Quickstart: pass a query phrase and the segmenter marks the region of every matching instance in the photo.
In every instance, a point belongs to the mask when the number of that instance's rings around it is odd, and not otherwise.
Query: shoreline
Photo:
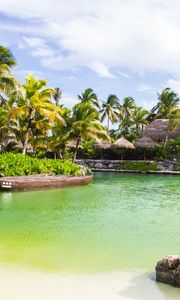
[[[127,300],[125,299],[134,300],[163,300],[167,299],[179,300],[179,290],[172,287],[157,283],[156,282],[151,274],[141,270],[119,271],[108,273],[101,273],[92,275],[84,274],[51,273],[36,271],[23,270],[17,267],[8,266],[0,266],[0,277],[1,281],[0,286],[2,300],[38,300],[42,299],[47,300],[109,300]]]
[[[145,174],[150,174],[167,175],[180,175],[180,171],[146,171],[130,170],[124,170],[120,169],[122,170],[112,169],[93,169],[92,167],[92,171],[95,172],[109,172],[124,173],[128,173]]]

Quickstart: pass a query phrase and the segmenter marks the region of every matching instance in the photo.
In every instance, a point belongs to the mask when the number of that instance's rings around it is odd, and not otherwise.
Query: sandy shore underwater
[[[3,300],[69,300],[124,300],[129,299],[136,300],[163,300],[167,299],[172,300],[180,300],[180,290],[161,284],[157,284],[154,280],[153,275],[138,271],[127,272],[125,271],[111,273],[90,275],[85,275],[75,274],[71,275],[60,273],[43,273],[35,271],[23,271],[16,268],[4,267],[4,266],[0,268],[0,299]]]

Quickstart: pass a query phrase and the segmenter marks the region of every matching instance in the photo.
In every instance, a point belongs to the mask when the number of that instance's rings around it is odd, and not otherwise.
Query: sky
[[[47,79],[48,86],[61,88],[63,93],[62,103],[71,108],[77,101],[77,96],[86,88],[92,87],[101,100],[106,100],[109,94],[116,94],[122,103],[124,97],[130,96],[135,98],[137,104],[149,109],[157,102],[157,93],[167,86],[180,93],[180,0],[167,1],[161,0],[53,0],[0,0],[0,44],[10,48],[19,63],[12,71],[22,83],[29,72],[33,74],[40,79]]]

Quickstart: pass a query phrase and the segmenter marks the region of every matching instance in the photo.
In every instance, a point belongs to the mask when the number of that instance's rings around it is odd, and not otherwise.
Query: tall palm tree
[[[173,112],[172,111],[177,109],[177,108],[180,104],[180,99],[178,95],[174,91],[169,88],[165,88],[160,94],[158,93],[158,101],[157,105],[154,106],[151,111],[151,114],[155,114],[155,117],[158,118],[168,118],[169,114]]]
[[[62,94],[62,90],[61,92],[60,87],[59,89],[58,87],[54,89],[53,100],[54,98],[56,106],[60,105],[59,104],[59,99],[60,101]]]
[[[106,101],[103,101],[101,111],[100,109],[100,113],[102,113],[101,120],[102,122],[107,116],[107,127],[109,131],[110,120],[113,123],[117,122],[118,120],[119,111],[120,107],[119,100],[116,95],[112,94],[110,95],[109,95]]]
[[[130,97],[125,97],[122,106],[121,104],[120,113],[120,120],[123,121],[126,119],[129,119],[131,117],[133,110],[134,109],[136,105],[135,106],[135,102],[134,98]]]
[[[148,111],[143,109],[142,107],[136,107],[133,111],[132,118],[132,122],[134,125],[135,126],[137,135],[139,135],[140,131],[141,130],[142,130],[144,126],[148,124],[147,115],[148,117]]]
[[[28,142],[30,133],[32,133],[32,126],[38,124],[44,120],[48,121],[49,128],[51,128],[55,122],[62,124],[65,123],[63,119],[60,115],[61,111],[60,107],[58,107],[50,102],[50,100],[54,92],[54,89],[48,88],[43,88],[47,85],[45,80],[39,80],[34,77],[30,74],[26,79],[26,83],[22,86],[23,92],[23,97],[20,98],[17,103],[17,107],[15,107],[11,113],[11,118],[15,118],[22,117],[25,129],[25,138],[23,146],[23,154],[27,153],[26,152]]]
[[[15,59],[13,55],[9,49],[1,45],[0,46],[0,92],[7,93],[14,91],[15,87],[16,87],[17,83],[16,79],[12,76],[11,72],[11,68],[17,64]],[[2,95],[1,96],[2,98]]]
[[[72,132],[72,137],[76,140],[76,144],[74,156],[74,160],[76,159],[77,151],[79,145],[82,140],[90,139],[95,140],[99,138],[103,138],[108,139],[105,129],[100,123],[98,119],[98,112],[94,110],[90,104],[90,103],[86,102],[85,103],[81,103],[74,106],[73,109],[73,114],[72,119],[73,123]]]
[[[82,102],[80,103],[84,103],[86,102],[90,103],[92,107],[97,108],[95,109],[99,108],[99,103],[97,95],[94,93],[93,89],[89,88],[88,88],[84,90],[81,95],[78,95],[78,99]]]

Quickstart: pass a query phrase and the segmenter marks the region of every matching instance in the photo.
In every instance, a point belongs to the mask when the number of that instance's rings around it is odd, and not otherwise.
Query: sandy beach
[[[133,271],[129,272],[125,271],[111,273],[90,275],[74,274],[72,275],[60,273],[43,273],[36,271],[30,271],[24,270],[14,267],[6,267],[2,266],[0,270],[0,299],[3,300],[69,300],[119,300],[127,299],[138,300],[163,300],[167,299],[172,300],[176,300],[180,299],[180,290],[161,284],[156,284],[152,274],[145,273],[141,271]]]

